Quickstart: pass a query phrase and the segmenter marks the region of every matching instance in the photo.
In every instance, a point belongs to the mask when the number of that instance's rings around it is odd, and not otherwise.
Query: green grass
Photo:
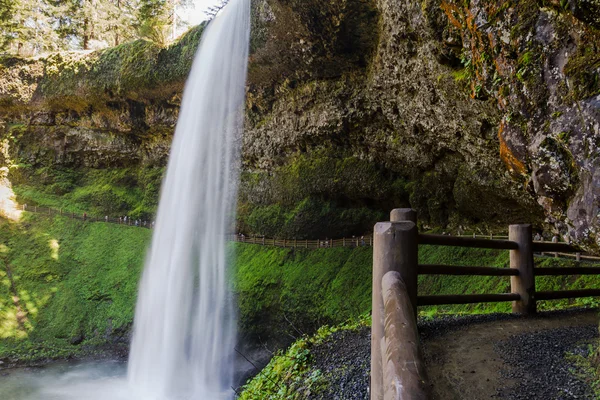
[[[313,332],[321,326],[328,324],[335,324],[357,317],[370,309],[371,299],[371,270],[372,250],[368,248],[349,249],[345,248],[321,249],[317,250],[268,248],[245,244],[235,244],[236,267],[234,283],[235,290],[238,295],[240,311],[240,324],[244,332],[260,337],[275,337],[287,332],[295,334]]]
[[[35,205],[60,209],[66,212],[85,213],[92,215],[101,216],[108,215],[112,217],[127,215],[132,218],[151,219],[156,211],[161,180],[164,168],[126,168],[105,170],[101,169],[83,169],[77,170],[52,168],[32,169],[28,167],[22,167],[22,173],[29,175],[28,184],[14,185],[14,190],[20,204]]]
[[[301,338],[292,344],[285,352],[279,351],[262,371],[245,385],[239,397],[240,400],[263,399],[273,400],[286,399],[300,399],[305,398],[305,393],[313,393],[318,392],[320,388],[328,384],[326,372],[310,369],[312,347],[322,344],[334,333],[340,331],[355,331],[370,325],[370,320],[366,316],[352,322],[332,327],[328,326],[321,327],[314,335]]]
[[[70,344],[71,340],[80,337],[91,343],[100,344],[129,329],[132,321],[138,281],[146,247],[150,237],[150,230],[99,223],[85,223],[59,217],[51,218],[25,214],[24,221],[19,224],[0,221],[0,245],[2,249],[0,260],[0,339],[0,358],[16,356],[21,359],[52,357],[58,357],[77,353],[80,348]],[[12,298],[11,284],[21,307],[27,314],[27,322],[24,327],[16,323],[16,307]],[[7,266],[12,272],[12,285],[7,273]]]
[[[112,343],[117,337],[126,337],[131,327],[139,277],[151,235],[150,230],[104,223],[87,223],[58,216],[52,217],[25,213],[23,221],[17,224],[0,220],[0,358],[16,358],[24,360],[75,355],[83,348]],[[228,250],[235,261],[230,273],[238,302],[241,334],[248,339],[273,340],[283,345],[292,339],[315,332],[323,325],[332,326],[354,320],[370,312],[372,249],[367,247],[308,250],[304,249],[284,249],[237,243],[231,243]],[[469,293],[500,293],[509,291],[509,279],[502,277],[449,277],[421,276],[420,281],[420,294]],[[431,264],[450,264],[508,267],[508,252],[423,246],[420,253],[421,262]],[[599,283],[597,277],[538,277],[538,290],[549,290],[594,287]],[[510,304],[497,304],[433,307],[421,308],[422,316],[431,316],[443,313],[464,313],[509,312]],[[538,303],[541,310],[570,306],[597,305],[597,299],[581,299]],[[546,258],[539,261],[541,267],[556,265],[567,266],[576,265],[574,261]],[[78,338],[84,340],[83,345],[71,345]],[[27,317],[17,318],[19,308]]]

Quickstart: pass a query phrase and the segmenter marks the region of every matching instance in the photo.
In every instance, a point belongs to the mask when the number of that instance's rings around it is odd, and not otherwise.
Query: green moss
[[[402,203],[408,205],[408,194],[406,190],[406,181],[401,177],[382,169],[378,169],[371,163],[353,156],[346,156],[329,148],[319,148],[310,152],[293,154],[284,165],[270,172],[245,173],[242,177],[240,192],[240,205],[239,220],[240,229],[249,234],[301,239],[308,238],[361,235],[371,230],[374,223],[384,218],[388,210]],[[393,199],[394,205],[389,202]]]
[[[333,333],[341,331],[356,331],[370,325],[369,319],[365,317],[354,322],[346,323],[333,327],[325,326],[319,329],[315,335],[299,339],[284,352],[278,352],[266,367],[244,387],[239,399],[244,400],[256,399],[260,400],[267,399],[271,400],[286,399],[303,399],[308,392],[314,394],[319,391],[320,387],[327,384],[327,375],[330,371],[311,370],[311,349],[321,344],[329,339]]]
[[[277,204],[262,206],[250,206],[239,215],[240,225],[241,230],[253,235],[281,238],[310,239],[317,238],[330,238],[337,235],[348,236],[359,236],[370,230],[377,221],[385,219],[385,214],[381,211],[369,209],[368,207],[340,207],[333,201],[329,201],[313,197],[307,197],[292,207],[285,208]]]
[[[314,250],[269,248],[259,246],[238,244],[235,248],[236,269],[234,281],[240,309],[240,326],[245,333],[258,337],[276,339],[288,331],[299,330],[303,332],[312,332],[323,325],[340,323],[346,320],[357,317],[370,309],[370,279],[372,253],[370,248],[341,248]]]
[[[83,351],[83,347],[72,345],[71,341],[76,338],[84,339],[88,343],[101,344],[121,335],[129,330],[132,320],[138,280],[146,246],[150,237],[149,230],[99,223],[85,223],[60,217],[52,218],[25,214],[25,219],[19,225],[0,220],[0,241],[3,251],[0,261],[0,279],[3,290],[12,285],[17,295],[20,308],[26,313],[29,324],[25,331],[14,324],[16,305],[8,295],[0,296],[0,358],[17,357],[22,360],[50,357],[61,357]],[[7,274],[7,268],[11,271],[10,278]]]
[[[67,168],[49,167],[34,169],[30,167],[24,166],[10,173],[14,174],[27,175],[26,184],[14,184],[14,190],[21,204],[35,205],[60,209],[66,212],[86,213],[101,216],[107,215],[114,217],[121,215],[127,215],[132,218],[148,220],[152,218],[156,211],[160,186],[164,169],[149,167],[145,168],[99,169],[80,169],[76,170]]]
[[[568,135],[560,134],[558,140],[550,136],[546,137],[540,145],[540,151],[537,162],[545,169],[552,171],[552,168],[561,172],[560,181],[555,180],[554,185],[546,190],[555,200],[566,204],[576,189],[579,181],[578,167],[574,157],[567,145]]]
[[[57,216],[53,217],[25,214],[24,222],[16,224],[0,220],[0,358],[29,360],[51,357],[67,357],[126,336],[132,323],[138,280],[151,233],[149,230],[104,223],[86,223]],[[367,247],[310,250],[277,248],[235,243],[230,243],[229,255],[235,261],[230,273],[239,306],[239,325],[243,336],[286,345],[289,335],[298,336],[300,332],[310,334],[323,325],[336,325],[369,313],[371,308],[372,249]],[[504,293],[509,291],[509,279],[494,277],[460,277],[420,276],[420,294]],[[420,262],[424,264],[439,264],[508,267],[508,252],[423,246],[420,251]],[[538,290],[570,289],[597,286],[597,277],[547,277],[538,279]],[[421,308],[423,316],[444,313],[477,313],[509,311],[510,304],[483,304]],[[570,306],[597,305],[597,300],[593,298],[569,301],[539,302],[542,310]],[[544,258],[537,261],[540,267],[577,265],[574,261]],[[26,320],[19,321],[17,314],[18,307],[26,313]],[[83,339],[85,346],[70,344],[77,338]],[[15,292],[19,298],[16,304],[13,299]]]
[[[56,53],[38,61],[43,72],[34,74],[36,98],[52,108],[61,109],[71,109],[84,113],[91,104],[101,109],[107,101],[113,101],[116,96],[138,101],[142,97],[151,98],[157,95],[172,95],[175,89],[180,90],[187,77],[203,31],[206,25],[204,23],[191,29],[176,42],[167,47],[162,47],[153,42],[145,40],[138,40],[88,54],[72,53]],[[17,78],[22,80],[21,85],[24,89],[18,91],[19,96],[16,100],[26,104],[32,97],[21,93],[30,85],[29,78],[23,73]],[[0,69],[15,63],[9,59],[0,59]],[[11,93],[17,91],[7,87],[6,92]],[[2,91],[2,80],[0,80],[0,94]]]
[[[600,54],[597,42],[592,42],[578,47],[578,53],[571,57],[564,69],[565,74],[570,78],[574,100],[578,100],[583,99],[600,94]]]

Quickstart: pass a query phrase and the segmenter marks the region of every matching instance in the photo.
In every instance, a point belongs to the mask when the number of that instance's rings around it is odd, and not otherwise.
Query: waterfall
[[[128,372],[129,385],[137,392],[137,397],[145,399],[178,399],[211,400],[232,398],[233,352],[235,343],[235,316],[227,280],[226,235],[230,231],[234,220],[239,169],[239,146],[242,127],[250,27],[250,0],[232,0],[206,28],[185,89],[165,179],[163,183],[154,234],[141,281],[134,323],[134,330]]]

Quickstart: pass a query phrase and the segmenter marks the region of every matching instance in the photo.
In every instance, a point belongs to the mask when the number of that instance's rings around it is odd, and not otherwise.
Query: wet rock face
[[[439,2],[403,2],[379,0],[371,2],[338,1],[323,13],[317,26],[304,13],[313,6],[310,1],[302,8],[294,8],[293,2],[273,1],[256,1],[254,7],[263,11],[254,14],[267,16],[260,22],[268,34],[254,50],[263,60],[281,57],[296,57],[292,69],[284,68],[289,74],[273,74],[263,81],[255,79],[254,70],[265,71],[260,57],[254,58],[250,71],[247,130],[244,140],[245,169],[254,173],[272,175],[284,174],[279,169],[299,155],[308,156],[325,151],[327,157],[365,160],[374,165],[387,176],[414,182],[395,198],[396,205],[411,205],[419,210],[423,221],[429,225],[437,225],[487,222],[495,226],[516,220],[540,222],[541,211],[531,194],[523,190],[523,182],[513,180],[498,155],[499,141],[497,133],[502,114],[495,102],[469,97],[469,86],[454,76],[464,68],[460,61],[463,43],[461,35],[449,22]],[[334,45],[334,29],[346,15],[343,11],[359,3],[371,12],[368,18],[353,20],[358,43],[374,45],[367,61],[346,54]],[[291,17],[300,27],[280,33],[275,27],[284,20],[287,27]],[[330,32],[328,36],[315,36],[324,43],[316,50],[310,45],[313,32]],[[264,184],[245,188],[265,193]],[[321,67],[315,72],[314,65],[337,65],[338,69]],[[384,203],[374,199],[372,206],[384,209]],[[312,192],[330,199],[330,192]],[[273,50],[281,42],[284,49]]]
[[[416,207],[425,226],[444,226],[449,230],[467,226],[502,227],[513,222],[531,222],[593,247],[598,245],[600,97],[600,3],[595,0],[470,0],[430,0],[418,1],[374,0],[252,0],[253,18],[247,101],[246,132],[243,139],[243,177],[240,216],[262,221],[267,213],[277,221],[296,220],[295,234],[300,234],[308,222],[301,206],[309,204],[321,219],[329,208],[352,211],[368,230],[373,216],[396,206]],[[180,43],[162,51],[145,42],[132,45],[131,54],[143,54],[143,63],[122,50],[83,60],[4,61],[9,78],[0,80],[0,104],[4,130],[19,138],[19,156],[42,165],[49,162],[98,167],[165,163],[184,81],[201,29]],[[261,234],[260,229],[249,223],[248,232]],[[126,65],[118,71],[113,65]]]
[[[500,156],[515,180],[523,182],[529,192],[544,209],[547,221],[565,236],[590,244],[598,244],[594,226],[596,219],[597,195],[592,179],[598,167],[598,154],[594,149],[597,136],[600,59],[597,52],[600,38],[593,26],[599,12],[595,1],[546,2],[546,7],[539,7],[538,2],[521,0],[512,2],[472,1],[468,6],[456,1],[442,1],[441,6],[454,30],[461,34],[463,62],[468,73],[472,98],[493,100],[502,116],[498,131],[500,142]]]
[[[250,87],[251,111],[245,141],[246,169],[256,171],[276,169],[296,153],[308,154],[333,142],[330,157],[356,157],[373,163],[395,176],[402,176],[416,184],[407,190],[408,203],[420,210],[423,221],[437,225],[481,221],[501,223],[523,221],[546,224],[561,234],[591,246],[599,245],[596,230],[598,219],[598,143],[600,87],[600,37],[596,30],[600,3],[593,1],[509,1],[472,1],[438,0],[400,2],[381,0],[374,2],[378,13],[376,47],[367,68],[339,61],[337,65],[354,67],[340,70],[341,76],[335,79],[312,73],[309,63],[297,62],[292,86],[288,76],[270,79],[272,89]],[[261,1],[263,9],[269,8],[266,26],[289,16],[280,12],[283,2]],[[288,49],[301,48],[305,38],[287,33]],[[297,17],[301,28],[294,32],[308,32],[315,26],[310,18]],[[308,49],[297,50],[299,54],[325,54]],[[266,43],[280,38],[274,29]],[[323,32],[327,18],[323,17],[317,30]],[[336,51],[327,56],[346,61]],[[257,49],[267,55],[269,43]],[[273,100],[268,107],[261,107],[263,99]],[[304,14],[308,11],[291,7],[293,12]],[[332,17],[340,8],[328,11]]]

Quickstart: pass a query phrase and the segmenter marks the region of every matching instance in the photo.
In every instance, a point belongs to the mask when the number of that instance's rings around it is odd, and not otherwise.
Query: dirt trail
[[[428,373],[433,386],[433,398],[437,400],[472,400],[496,398],[518,399],[549,398],[547,393],[552,393],[550,398],[588,398],[587,395],[576,395],[563,388],[574,386],[573,382],[546,383],[544,379],[557,380],[550,375],[559,369],[568,372],[568,367],[545,364],[561,363],[564,358],[564,352],[576,347],[581,338],[590,340],[592,336],[597,336],[598,310],[541,314],[533,318],[522,318],[509,316],[453,319],[445,323],[423,324],[421,330]],[[545,390],[535,392],[535,385]],[[554,384],[559,388],[544,387]],[[528,359],[523,364],[519,358]],[[544,354],[537,358],[537,351]],[[588,390],[579,388],[580,392]],[[534,347],[531,342],[537,343]]]

